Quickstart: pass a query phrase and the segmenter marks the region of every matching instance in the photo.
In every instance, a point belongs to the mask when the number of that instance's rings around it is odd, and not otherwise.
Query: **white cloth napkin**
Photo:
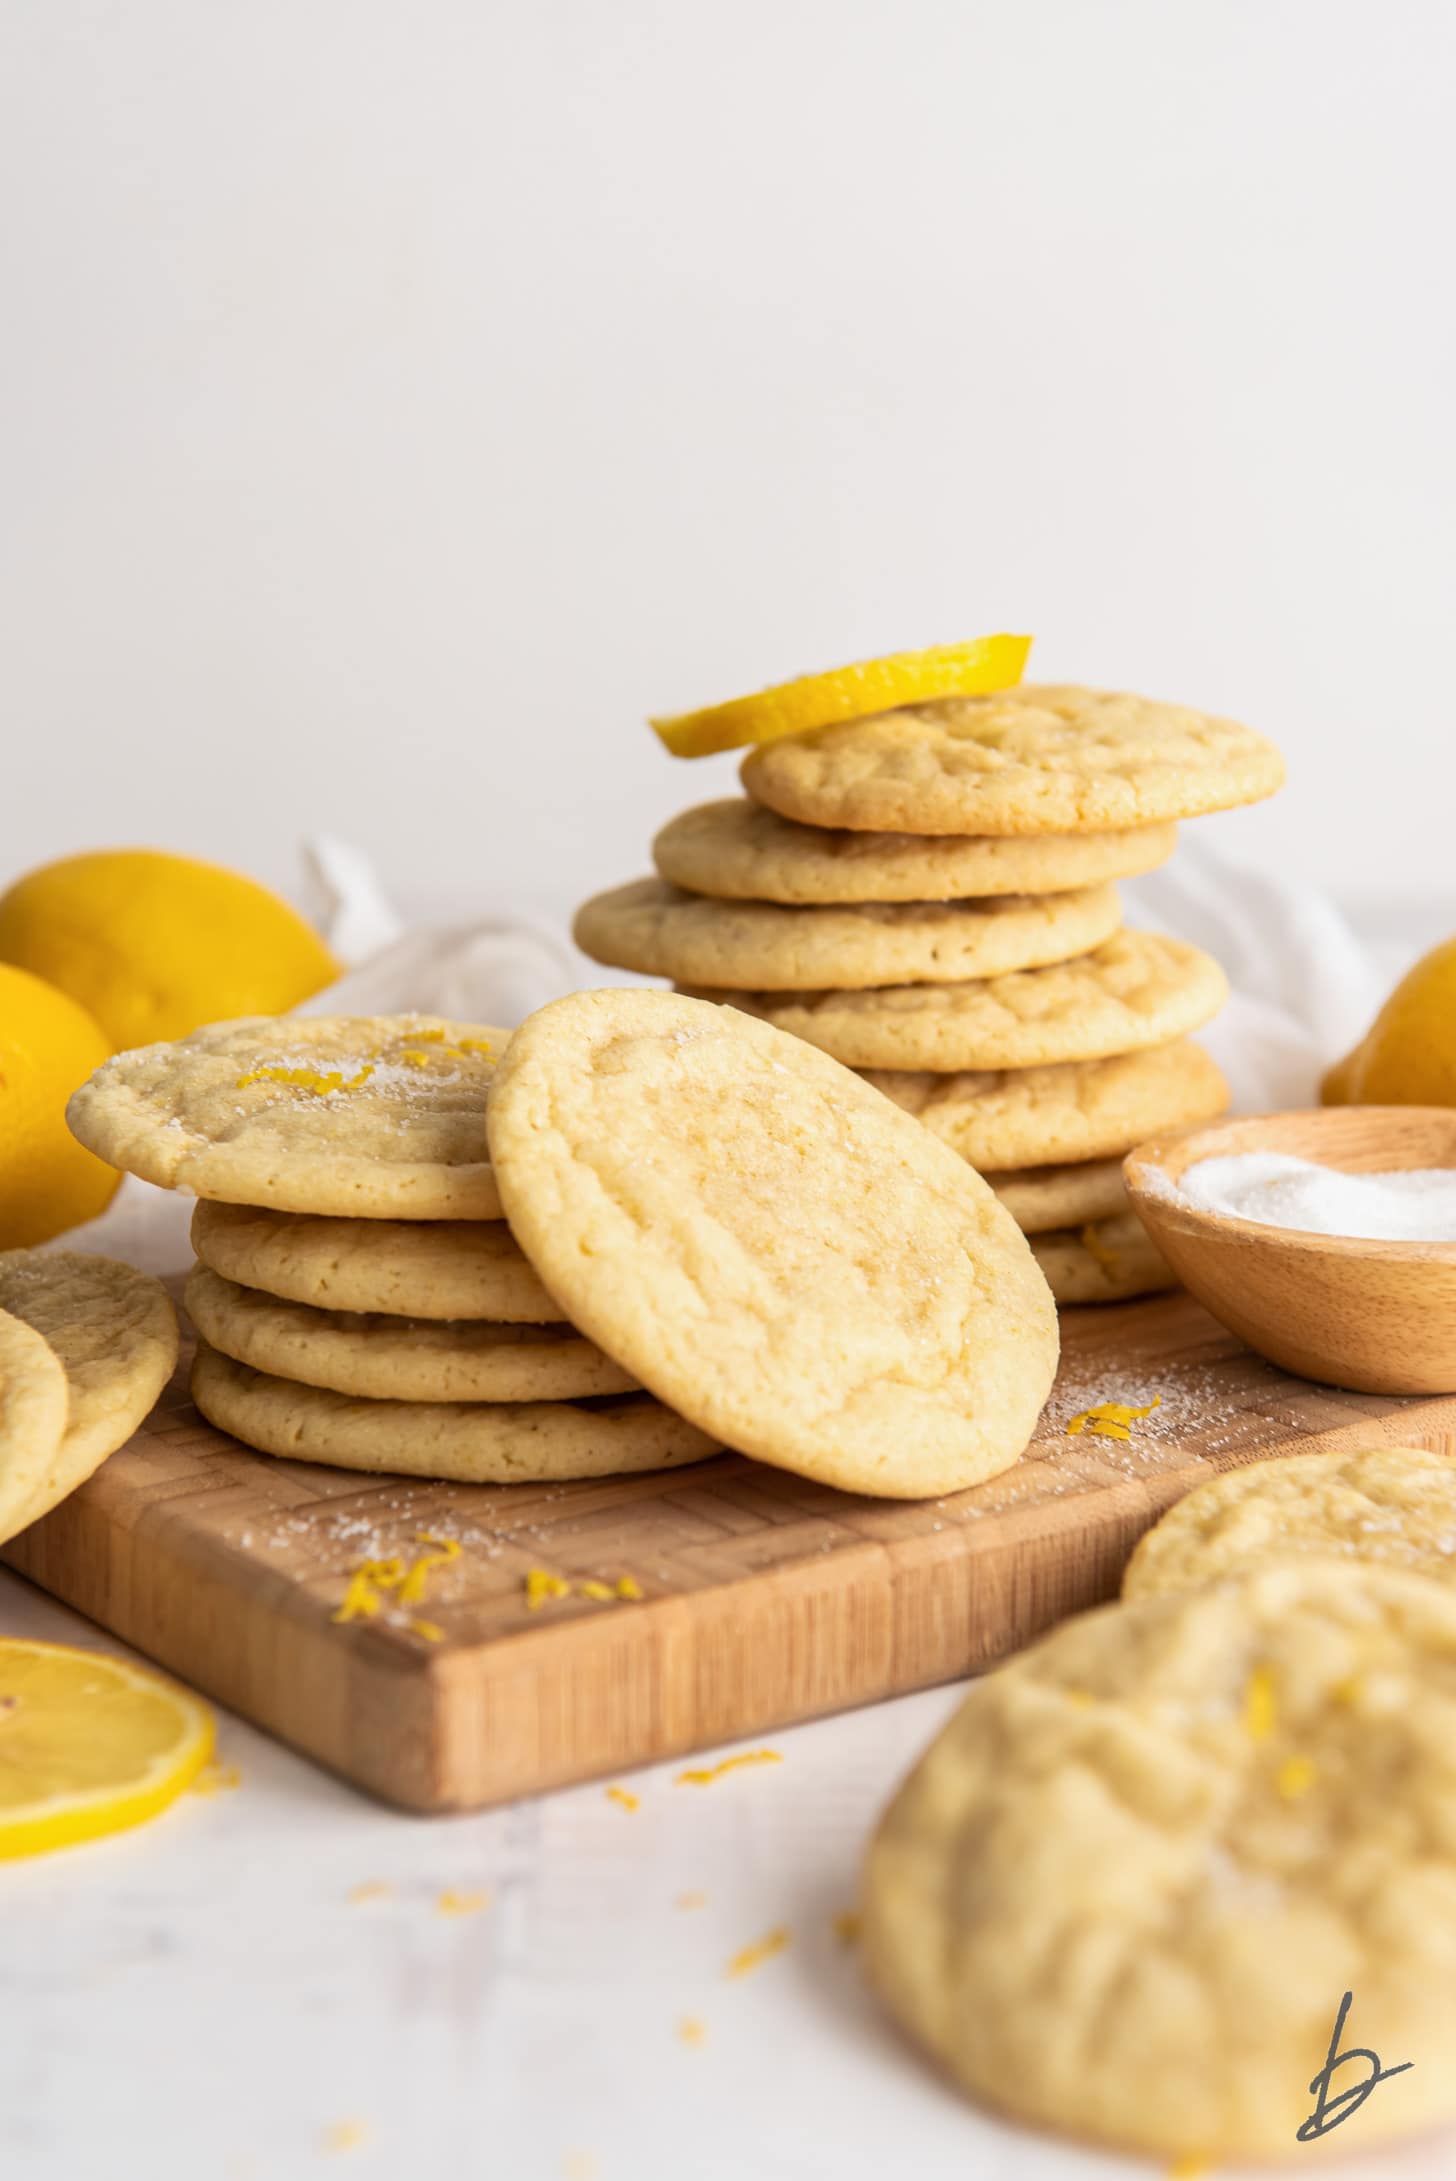
[[[1312,1104],[1323,1068],[1363,1034],[1389,985],[1389,966],[1359,941],[1336,905],[1313,888],[1230,861],[1186,831],[1172,863],[1123,889],[1128,923],[1167,931],[1206,948],[1226,966],[1234,990],[1227,1008],[1200,1037],[1230,1079],[1236,1110],[1257,1111]],[[365,853],[329,835],[304,845],[307,900],[317,925],[347,969],[342,978],[305,1004],[304,1013],[384,1013],[413,1010],[506,1027],[582,982],[582,964],[563,933],[534,918],[500,912],[407,931]],[[164,1274],[187,1266],[191,1202],[128,1177],[106,1215],[63,1238],[62,1246],[96,1249]]]

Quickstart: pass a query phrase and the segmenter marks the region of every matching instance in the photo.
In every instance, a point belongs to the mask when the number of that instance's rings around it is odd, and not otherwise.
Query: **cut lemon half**
[[[213,1751],[214,1719],[207,1706],[177,1686],[143,1669],[101,1653],[22,1639],[0,1639],[0,1860],[30,1855],[133,1827],[159,1814],[187,1788]]]
[[[993,693],[1019,683],[1033,639],[1000,633],[964,643],[890,655],[780,684],[767,690],[695,712],[652,718],[650,723],[672,755],[692,759],[740,746],[768,743],[790,735],[935,698]]]

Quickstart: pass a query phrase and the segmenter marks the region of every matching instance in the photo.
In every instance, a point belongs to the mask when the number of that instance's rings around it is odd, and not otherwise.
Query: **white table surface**
[[[366,2181],[424,2172],[480,2181],[876,2181],[1103,2181],[1157,2171],[996,2124],[944,2087],[881,2020],[832,1921],[852,1899],[864,1836],[893,1783],[955,1703],[957,1691],[942,1688],[771,1737],[784,1762],[730,1774],[707,1788],[674,1785],[675,1764],[630,1776],[640,1809],[626,1812],[596,1785],[469,1818],[424,1820],[387,1811],[225,1714],[219,1751],[242,1775],[235,1790],[185,1798],[168,1816],[127,1836],[0,1868],[0,2176],[7,2181],[295,2181],[330,2173]],[[0,1572],[0,1632],[120,1648],[19,1579]],[[1450,2181],[1456,2144],[1448,2137],[1340,2165],[1351,2181]],[[783,1923],[790,1947],[739,1981],[724,1974],[736,1951]],[[489,1893],[480,1912],[452,1918],[436,1906],[443,1891]],[[703,2044],[682,2041],[684,2015],[705,2025]],[[329,2148],[334,2128],[359,2131],[353,2148]],[[374,1882],[390,1892],[354,1903],[350,1891]]]

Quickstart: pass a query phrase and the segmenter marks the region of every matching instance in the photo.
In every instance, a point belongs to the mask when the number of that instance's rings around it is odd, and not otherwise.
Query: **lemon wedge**
[[[649,722],[673,756],[695,758],[741,746],[767,743],[793,734],[944,696],[989,694],[1015,685],[1022,677],[1032,638],[999,634],[959,644],[895,654],[795,680],[700,711],[653,718]]]
[[[211,1755],[214,1739],[214,1718],[204,1703],[155,1674],[99,1652],[22,1639],[0,1639],[0,1860],[30,1855],[133,1827],[159,1814],[184,1791]]]

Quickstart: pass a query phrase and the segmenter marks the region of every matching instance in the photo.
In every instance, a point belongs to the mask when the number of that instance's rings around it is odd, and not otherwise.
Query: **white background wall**
[[[1293,783],[1275,806],[1222,822],[1224,846],[1286,862],[1355,894],[1446,884],[1456,766],[1449,635],[1456,577],[1454,9],[1434,0],[528,0],[8,0],[0,15],[0,543],[0,873],[81,844],[150,840],[232,860],[289,884],[298,834],[324,824],[364,842],[407,890],[558,901],[641,869],[654,823],[732,782],[731,761],[674,766],[639,719],[840,659],[1007,626],[1035,630],[1040,674],[1119,684],[1232,712],[1286,744]]]

